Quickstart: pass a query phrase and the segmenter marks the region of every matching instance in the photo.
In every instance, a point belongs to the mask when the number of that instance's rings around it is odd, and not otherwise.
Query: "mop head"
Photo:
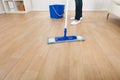
[[[78,36],[80,35],[76,36],[65,36],[53,37],[48,38],[47,43],[50,44],[59,43],[63,42],[67,42],[80,41],[84,41],[85,40],[83,36]]]

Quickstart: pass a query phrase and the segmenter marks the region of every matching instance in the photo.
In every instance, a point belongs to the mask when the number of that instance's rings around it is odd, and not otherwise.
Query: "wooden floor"
[[[82,22],[78,25],[74,26],[70,25],[71,20],[68,20],[68,35],[78,35],[80,34],[84,36],[86,40],[83,42],[75,42],[63,43],[47,45],[47,38],[53,36],[59,36],[63,35],[64,19],[65,18],[61,19],[58,20],[49,18],[49,13],[47,12],[31,12],[27,14],[1,14],[0,17],[0,80],[120,80],[120,19],[113,15],[110,15],[110,16],[109,20],[106,20],[106,18],[107,12],[84,12],[83,15],[84,16]],[[73,16],[74,12],[70,11],[68,16],[69,18]]]

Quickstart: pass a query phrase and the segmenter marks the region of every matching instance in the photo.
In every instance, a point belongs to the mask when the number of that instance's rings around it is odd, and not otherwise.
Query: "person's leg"
[[[75,0],[75,6],[76,4],[75,8],[76,6],[75,13],[75,18],[76,20],[80,20],[80,19],[82,16],[82,4],[83,6],[82,0]]]
[[[75,13],[75,20],[71,22],[72,25],[76,25],[76,24],[80,23],[80,22],[82,18],[82,4],[83,6],[82,0],[75,0],[75,6],[76,4],[75,8],[76,6]]]

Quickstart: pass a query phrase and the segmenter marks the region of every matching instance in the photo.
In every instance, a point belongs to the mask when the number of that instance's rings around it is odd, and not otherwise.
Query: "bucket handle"
[[[60,15],[56,10],[53,5],[52,7],[54,11],[59,17],[63,16],[64,13]]]

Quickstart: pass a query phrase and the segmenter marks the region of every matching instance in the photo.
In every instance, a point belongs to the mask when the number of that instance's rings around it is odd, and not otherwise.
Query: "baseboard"
[[[49,10],[32,10],[32,12],[49,12]],[[108,11],[106,10],[83,10],[83,12],[86,11],[84,12],[89,11],[95,11],[93,12],[97,11],[95,12],[102,11]],[[73,11],[74,13],[74,10],[70,10],[68,11]]]
[[[83,9],[83,11],[106,11],[106,9]],[[36,12],[39,11],[37,12],[42,11],[50,11],[48,10],[43,9],[37,10],[34,9],[30,11],[34,11]],[[73,10],[69,9],[71,10],[68,11],[75,11]]]
[[[1,11],[0,14],[6,13],[5,12],[5,11]]]

